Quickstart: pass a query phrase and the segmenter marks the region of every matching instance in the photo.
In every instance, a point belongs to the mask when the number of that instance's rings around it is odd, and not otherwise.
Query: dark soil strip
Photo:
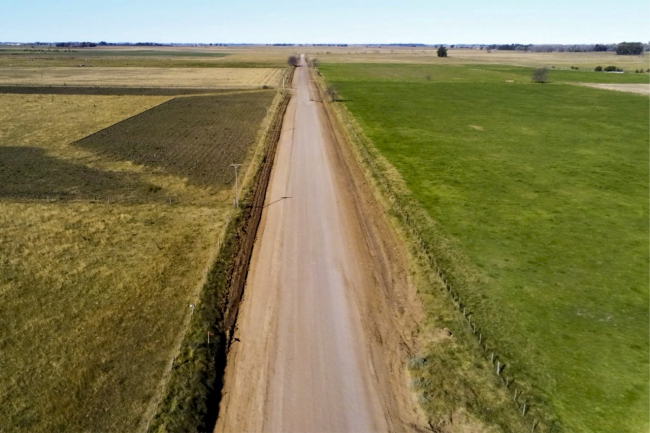
[[[166,391],[148,428],[148,432],[186,432],[213,431],[217,419],[230,332],[236,316],[248,270],[254,242],[261,217],[262,210],[285,112],[290,98],[290,94],[285,94],[268,133],[265,145],[266,155],[256,175],[255,186],[245,199],[243,211],[230,224],[218,257],[210,271],[206,285],[203,289],[178,355],[174,360]]]
[[[256,139],[257,132],[271,102],[275,96],[275,90],[176,98],[106,128],[77,141],[75,145],[90,149],[105,158],[120,161],[129,161],[185,178],[192,184],[209,187],[229,185],[234,182],[234,173],[229,164],[241,162],[250,146]]]

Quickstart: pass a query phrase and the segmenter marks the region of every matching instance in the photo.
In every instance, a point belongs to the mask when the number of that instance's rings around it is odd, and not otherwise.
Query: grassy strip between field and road
[[[259,168],[253,175],[244,193],[241,212],[237,213],[228,228],[217,259],[210,269],[205,285],[201,291],[200,300],[186,332],[180,349],[171,366],[172,372],[168,381],[164,397],[148,427],[148,432],[207,431],[213,429],[217,418],[227,351],[234,326],[236,315],[242,295],[254,242],[262,211],[277,145],[282,127],[282,122],[290,97],[290,93],[282,93],[277,105],[265,139],[263,154],[258,155],[257,164]]]
[[[192,150],[202,155],[173,152],[173,158],[193,160],[212,157],[213,163],[228,167],[234,157],[244,164],[239,172],[249,185],[260,159],[270,112],[277,106],[274,90],[209,96],[213,109],[199,102],[191,112],[191,101],[204,96],[182,97],[181,116],[166,116],[167,108],[179,107],[166,96],[45,95],[0,94],[0,250],[0,409],[1,429],[18,432],[85,431],[134,431],[145,428],[164,392],[173,354],[179,349],[190,315],[189,303],[196,304],[195,317],[201,315],[202,302],[214,295],[200,291],[207,284],[224,284],[213,280],[219,271],[218,247],[220,238],[230,248],[228,236],[237,218],[232,203],[231,175],[216,168],[209,184],[189,181],[190,177],[159,160],[130,161],[128,155],[108,153],[100,146],[80,146],[74,142],[99,130],[114,131],[137,122],[139,132],[159,131],[163,122],[168,134],[142,152],[170,156],[166,146],[194,139]],[[182,125],[190,120],[201,134],[195,136]],[[223,134],[227,127],[240,129],[239,133]],[[200,146],[196,141],[210,142],[215,148]],[[242,112],[242,105],[248,105],[250,113]]]
[[[520,68],[459,66],[327,64],[319,67],[329,84],[334,85],[376,152],[372,159],[386,161],[385,176],[396,185],[396,205],[407,213],[408,225],[414,228],[425,250],[431,254],[477,326],[486,357],[495,352],[504,377],[515,379],[508,390],[519,390],[519,410],[525,400],[530,413],[541,416],[540,431],[603,432],[635,432],[648,430],[648,114],[648,97],[559,84],[504,83],[519,74]],[[439,365],[470,362],[443,352],[437,343],[429,345],[411,372],[416,376],[440,376]],[[424,399],[423,406],[430,417],[440,419],[440,408]],[[434,381],[420,388],[421,395],[435,394],[440,385]],[[468,411],[475,413],[474,398],[467,398]],[[439,312],[430,310],[430,321],[440,321]],[[628,78],[612,74],[612,80]],[[443,382],[459,379],[445,376]]]

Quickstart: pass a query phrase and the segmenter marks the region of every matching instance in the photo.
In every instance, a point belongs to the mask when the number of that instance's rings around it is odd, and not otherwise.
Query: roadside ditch
[[[170,366],[170,370],[162,396],[145,428],[149,432],[175,432],[212,431],[217,419],[227,352],[243,291],[253,247],[262,211],[284,117],[291,95],[290,91],[281,89],[279,102],[265,136],[263,146],[264,154],[240,203],[240,209],[230,221],[218,248],[217,256],[207,273],[205,284],[201,289],[179,349]],[[294,71],[289,69],[284,78],[290,83]]]

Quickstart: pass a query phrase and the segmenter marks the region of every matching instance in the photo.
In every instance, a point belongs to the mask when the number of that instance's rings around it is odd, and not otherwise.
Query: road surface
[[[287,111],[244,294],[228,359],[216,432],[332,432],[411,431],[418,418],[408,390],[403,351],[409,336],[395,329],[414,319],[403,311],[408,302],[406,272],[393,269],[400,264],[385,252],[396,248],[377,238],[375,225],[359,216],[360,205],[355,200],[353,183],[334,145],[335,140],[321,103],[309,81],[309,70],[302,58],[293,80],[294,95]],[[393,261],[388,265],[378,262]]]

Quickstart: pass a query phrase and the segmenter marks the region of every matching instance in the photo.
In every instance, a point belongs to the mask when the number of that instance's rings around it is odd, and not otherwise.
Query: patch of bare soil
[[[105,158],[131,162],[163,170],[168,173],[187,178],[191,183],[203,186],[224,186],[234,182],[234,172],[229,164],[242,161],[255,138],[259,125],[275,95],[275,91],[265,91],[209,96],[193,96],[176,98],[80,140],[75,144],[96,151]]]
[[[622,84],[600,83],[580,83],[580,85],[584,86],[610,90],[641,94],[650,95],[650,84],[645,83],[641,84],[636,83],[634,84]]]

